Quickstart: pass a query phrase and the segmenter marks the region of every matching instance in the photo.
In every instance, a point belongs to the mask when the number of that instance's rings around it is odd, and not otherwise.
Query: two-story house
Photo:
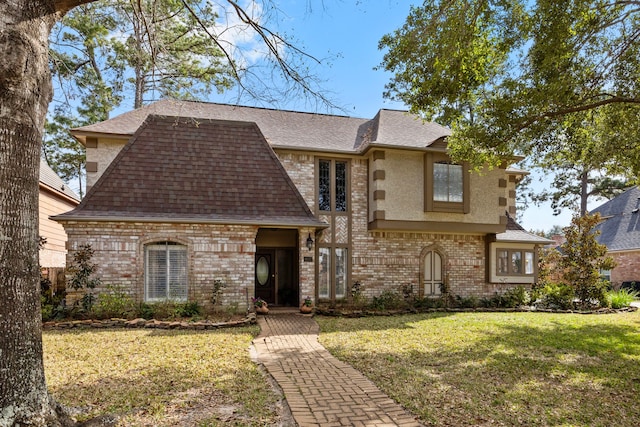
[[[548,242],[523,231],[511,218],[515,213],[516,184],[526,172],[505,167],[472,174],[465,165],[452,162],[447,154],[448,129],[400,111],[381,110],[374,118],[368,119],[196,102],[163,100],[103,122],[71,130],[87,149],[87,195],[76,210],[56,217],[68,233],[71,252],[85,242],[92,245],[103,283],[124,285],[140,301],[171,299],[208,302],[216,278],[226,282],[222,303],[244,306],[256,295],[275,305],[296,305],[307,296],[323,302],[348,299],[353,282],[361,282],[368,297],[409,284],[422,296],[439,295],[445,282],[453,294],[485,296],[515,284],[532,284],[536,277],[536,246]]]

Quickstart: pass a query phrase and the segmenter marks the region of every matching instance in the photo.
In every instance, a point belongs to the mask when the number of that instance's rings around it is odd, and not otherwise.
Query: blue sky
[[[316,71],[324,80],[324,88],[332,92],[336,103],[345,109],[344,114],[357,117],[372,118],[380,108],[399,109],[407,109],[402,103],[394,102],[383,98],[384,87],[391,77],[389,73],[374,69],[382,60],[383,52],[378,49],[378,42],[382,36],[402,26],[409,12],[411,4],[420,4],[416,2],[385,0],[368,1],[348,0],[283,0],[278,3],[285,14],[281,29],[295,35],[307,52],[319,58],[332,56],[331,66],[321,66]],[[559,216],[553,216],[550,205],[540,207],[532,207],[524,211],[521,223],[527,230],[548,230],[555,225],[565,226],[569,224],[572,213],[565,211]],[[302,102],[297,105],[292,103],[288,108],[299,110],[313,110]]]
[[[262,106],[323,113],[331,113],[366,118],[373,118],[379,109],[408,109],[401,103],[383,99],[384,87],[392,75],[380,70],[373,70],[381,61],[384,53],[377,49],[381,37],[402,26],[409,12],[411,4],[420,4],[421,2],[394,0],[273,0],[278,7],[279,31],[293,36],[296,46],[313,56],[325,60],[311,71],[323,81],[322,86],[334,104],[340,106],[341,110],[328,111],[318,109],[317,104],[294,96],[276,106],[241,100],[239,104]],[[565,212],[559,217],[553,216],[550,206],[528,208],[524,213],[521,223],[528,230],[547,230],[556,224],[564,226],[570,222],[571,212]],[[243,41],[246,48],[257,44],[246,31],[229,32],[232,42]],[[237,93],[232,92],[219,95],[212,95],[209,101],[232,103],[238,102]],[[133,106],[133,100],[125,100],[123,104],[112,116],[130,110]],[[245,7],[249,0],[241,0],[241,4]]]

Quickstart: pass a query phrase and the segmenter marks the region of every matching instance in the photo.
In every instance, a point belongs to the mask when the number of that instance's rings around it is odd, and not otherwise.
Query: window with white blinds
[[[164,242],[160,243],[156,243],[145,246],[145,301],[156,301],[167,300],[186,301],[187,297],[187,250],[186,246],[170,242]]]

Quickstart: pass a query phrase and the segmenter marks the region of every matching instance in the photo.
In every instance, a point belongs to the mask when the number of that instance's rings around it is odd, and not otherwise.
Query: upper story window
[[[425,195],[425,211],[441,212],[464,213],[470,212],[470,174],[464,165],[453,163],[445,153],[434,153],[432,152],[425,155],[425,170],[424,183]]]
[[[345,212],[348,210],[347,199],[347,161],[329,160],[321,159],[318,163],[318,207],[320,211],[328,211]]]
[[[166,300],[187,301],[187,247],[173,242],[161,242],[152,244],[145,245],[145,301],[157,301]]]
[[[434,201],[443,202],[454,202],[459,203],[463,202],[463,166],[444,161],[439,161],[434,163],[433,168],[433,197]]]

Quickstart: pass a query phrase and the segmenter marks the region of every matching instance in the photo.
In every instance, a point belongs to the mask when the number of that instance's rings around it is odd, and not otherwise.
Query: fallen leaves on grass
[[[45,331],[43,335],[46,377],[49,390],[61,403],[78,408],[84,418],[110,413],[120,415],[120,426],[235,425],[272,425],[278,417],[275,408],[276,396],[257,366],[250,359],[248,349],[257,327],[214,331],[176,331],[135,329],[53,331]]]

